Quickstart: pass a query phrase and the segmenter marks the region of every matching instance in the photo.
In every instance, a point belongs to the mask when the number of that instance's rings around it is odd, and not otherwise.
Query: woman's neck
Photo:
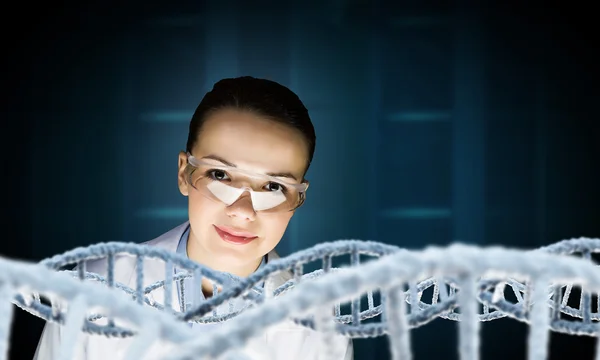
[[[186,248],[188,258],[193,261],[201,264],[213,270],[232,274],[243,278],[247,277],[256,271],[262,261],[262,257],[243,265],[237,266],[232,266],[232,264],[227,264],[210,255],[207,251],[200,246],[199,242],[194,239],[191,232],[190,232]],[[205,292],[207,291],[212,292],[212,285],[211,281],[203,278],[202,287]]]

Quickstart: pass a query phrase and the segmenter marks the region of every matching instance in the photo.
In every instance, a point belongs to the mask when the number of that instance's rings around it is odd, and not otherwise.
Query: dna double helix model
[[[480,347],[479,328],[481,322],[507,317],[529,324],[527,359],[546,359],[548,355],[549,331],[597,338],[600,316],[600,272],[591,255],[600,251],[600,239],[578,238],[564,240],[549,246],[533,250],[518,250],[501,247],[479,247],[456,243],[445,247],[428,247],[419,251],[412,251],[377,242],[354,240],[343,240],[320,244],[273,261],[245,279],[211,270],[182,256],[153,247],[131,243],[109,242],[72,250],[36,263],[0,258],[0,360],[7,357],[13,304],[36,316],[63,326],[66,333],[60,351],[67,359],[73,350],[75,335],[82,331],[109,337],[134,337],[128,358],[139,359],[149,344],[159,340],[176,346],[167,358],[181,360],[202,355],[208,359],[245,359],[239,352],[245,344],[271,326],[290,319],[303,326],[320,330],[327,334],[337,333],[352,338],[388,336],[392,359],[412,359],[410,331],[440,317],[458,323],[460,359],[478,360]],[[189,277],[210,279],[214,285],[213,296],[199,304],[178,312],[171,309],[173,286]],[[129,256],[137,265],[135,289],[115,280],[114,265],[118,256]],[[144,284],[143,262],[150,258],[165,265],[165,279],[149,285]],[[290,280],[275,289],[265,289],[259,285],[267,278],[280,272],[288,272]],[[189,327],[190,322],[223,324],[203,337],[194,336]],[[218,312],[219,306],[243,297],[248,305],[241,310]],[[107,261],[107,274],[88,272],[85,265],[91,260]],[[156,289],[164,289],[162,302],[151,296]],[[304,272],[312,266],[318,269]]]

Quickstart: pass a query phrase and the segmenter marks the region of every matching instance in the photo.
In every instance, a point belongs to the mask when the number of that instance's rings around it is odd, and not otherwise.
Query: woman
[[[212,269],[246,277],[277,256],[274,249],[281,239],[294,213],[304,202],[308,183],[304,177],[312,160],[315,147],[316,137],[308,112],[299,98],[289,89],[272,81],[247,77],[220,80],[205,96],[194,113],[190,125],[186,151],[178,154],[178,184],[180,192],[188,198],[189,221],[145,244],[177,252]],[[252,340],[246,352],[256,359],[317,359],[322,334],[289,321],[268,330],[263,336]],[[81,334],[77,342],[75,358],[85,360],[123,359],[132,339],[116,339]],[[35,360],[55,359],[61,341],[61,327],[48,322],[35,354]],[[202,291],[188,291],[197,284],[190,282],[184,286],[187,294],[197,294],[197,298],[182,300],[181,289],[174,289],[177,301],[173,301],[174,310],[180,311],[211,295],[212,285],[206,281],[202,283]],[[135,288],[135,260],[129,257],[120,257],[115,262],[115,280]],[[164,265],[148,258],[144,263],[145,285],[164,279]],[[265,291],[272,291],[290,278],[287,274],[269,277],[264,283]],[[341,337],[335,337],[345,351],[340,360],[353,359],[352,341]],[[87,271],[106,274],[105,261],[91,261],[86,266]],[[147,354],[168,354],[167,348],[156,343]],[[211,325],[194,324],[194,331],[206,331]],[[162,298],[161,289],[151,297],[158,301]]]

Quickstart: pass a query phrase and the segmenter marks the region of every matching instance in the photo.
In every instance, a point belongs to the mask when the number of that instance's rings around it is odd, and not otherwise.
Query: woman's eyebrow
[[[297,181],[297,179],[293,174],[288,172],[283,172],[285,173],[267,173],[268,176],[275,177],[279,177],[290,178],[296,181]]]
[[[217,161],[222,163],[230,167],[237,167],[236,165],[216,155],[212,154],[200,158],[203,159],[209,159]]]
[[[200,158],[203,159],[209,159],[217,161],[222,163],[225,165],[236,168],[238,166],[226,160],[219,156],[212,154]],[[298,181],[297,179],[292,173],[288,172],[277,172],[275,173],[267,173],[266,175],[273,177],[279,177],[290,178],[296,181]]]

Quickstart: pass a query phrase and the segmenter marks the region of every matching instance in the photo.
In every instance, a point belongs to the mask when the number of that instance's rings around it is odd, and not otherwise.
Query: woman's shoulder
[[[125,285],[130,284],[133,280],[135,271],[137,264],[136,257],[126,254],[119,254],[114,257],[113,273],[115,281]],[[175,252],[180,239],[183,233],[187,228],[190,225],[186,222],[151,240],[139,244],[141,245],[150,246],[161,248],[169,252]],[[100,258],[86,261],[86,271],[98,274],[106,278],[108,271],[108,263],[107,258]],[[143,262],[147,263],[151,259],[147,259]]]
[[[181,224],[161,235],[149,241],[141,243],[141,245],[155,246],[163,248],[168,251],[175,252],[180,239],[189,226],[189,222],[184,222],[186,223]]]

